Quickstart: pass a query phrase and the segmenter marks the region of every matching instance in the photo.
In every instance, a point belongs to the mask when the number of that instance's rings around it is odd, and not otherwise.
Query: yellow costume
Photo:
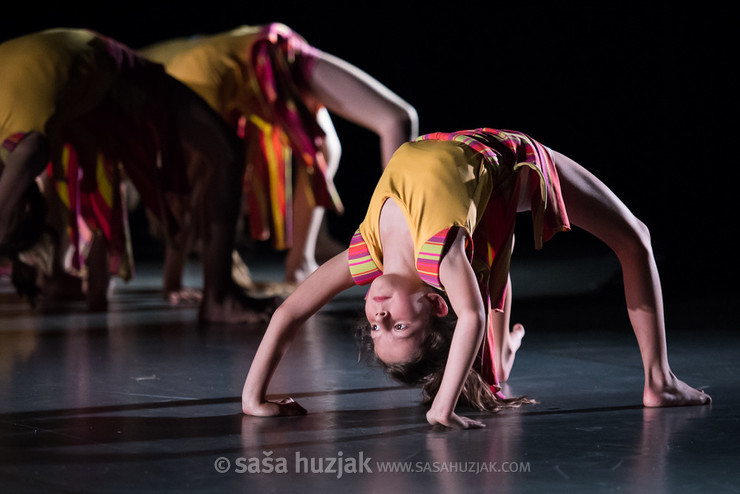
[[[264,26],[246,26],[221,34],[169,41],[139,50],[148,58],[164,64],[168,73],[188,86],[206,100],[247,143],[246,198],[253,238],[264,240],[271,237],[276,248],[287,248],[291,243],[291,216],[293,175],[292,158],[304,166],[297,167],[297,173],[306,174],[310,197],[315,203],[341,211],[342,206],[332,182],[326,175],[326,159],[321,146],[324,135],[316,121],[316,113],[321,106],[308,94],[307,83],[318,51],[283,24],[271,24]]]
[[[438,133],[421,136],[415,142],[403,144],[393,156],[380,179],[371,199],[367,214],[354,236],[349,249],[349,268],[356,284],[368,284],[383,272],[383,248],[380,237],[380,213],[386,200],[393,199],[404,213],[414,245],[416,267],[421,279],[432,286],[443,289],[439,276],[439,266],[445,253],[445,247],[455,228],[464,228],[469,238],[468,252],[479,283],[482,298],[490,317],[491,310],[501,310],[509,271],[516,215],[521,185],[517,173],[525,167],[531,171],[526,194],[531,206],[537,248],[556,233],[570,228],[561,193],[556,169],[549,150],[521,132],[484,128],[452,133]],[[490,325],[475,366],[495,392],[500,392],[494,364],[493,330]]]
[[[197,194],[191,176],[207,175],[200,163],[185,161],[188,150],[181,141],[174,116],[184,103],[192,102],[211,112],[196,95],[166,74],[162,66],[141,58],[129,48],[100,34],[86,30],[53,29],[10,40],[0,44],[0,64],[7,69],[0,71],[0,159],[4,162],[24,136],[33,131],[43,134],[50,144],[50,163],[48,171],[56,192],[69,214],[68,231],[75,251],[70,269],[81,270],[93,231],[100,231],[107,240],[112,273],[127,279],[132,275],[132,260],[125,205],[121,190],[122,171],[133,182],[147,207],[161,218],[168,238],[177,240],[182,227],[192,220],[186,212]],[[213,123],[223,124],[214,112]]]
[[[48,124],[53,116],[56,120],[63,121],[73,118],[94,106],[113,82],[114,65],[102,65],[98,62],[104,57],[105,47],[98,42],[97,34],[84,30],[50,30],[13,39],[0,44],[0,58],[5,68],[0,74],[0,144],[14,133],[35,131],[46,134]]]

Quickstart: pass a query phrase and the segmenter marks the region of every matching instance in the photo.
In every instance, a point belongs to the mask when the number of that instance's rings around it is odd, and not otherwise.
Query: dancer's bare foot
[[[255,281],[252,284],[252,289],[246,291],[247,293],[257,298],[274,297],[278,297],[287,298],[296,288],[298,284],[294,282]]]
[[[643,406],[650,407],[682,406],[695,405],[702,405],[711,404],[711,397],[702,390],[693,388],[677,378],[671,371],[666,379],[646,380],[643,397]]]
[[[525,334],[525,330],[522,324],[516,323],[512,328],[505,336],[501,348],[496,349],[497,358],[496,359],[496,374],[500,382],[504,382],[508,380],[514,363],[516,353],[520,347]]]
[[[240,255],[236,250],[232,250],[232,278],[237,285],[246,290],[250,291],[254,289],[254,282],[252,278],[250,270]]]
[[[257,298],[276,297],[288,297],[295,289],[298,283],[288,281],[284,282],[264,281],[260,281],[254,280],[248,267],[244,262],[236,250],[232,251],[232,278],[236,284],[249,294]]]
[[[280,299],[276,297],[258,298],[247,296],[237,289],[232,289],[222,300],[218,301],[204,297],[199,314],[199,319],[204,322],[225,323],[266,323],[280,302]]]
[[[293,261],[289,256],[286,260],[285,273],[285,278],[286,282],[296,284],[300,283],[310,276],[319,266],[314,260],[303,257],[297,262]]]
[[[86,299],[87,283],[80,276],[73,276],[61,270],[53,276],[44,280],[45,282],[43,289],[44,295],[50,299],[66,302],[71,301],[80,301]]]
[[[201,303],[203,296],[200,290],[192,288],[181,288],[178,290],[173,290],[165,293],[165,297],[171,305],[191,305]]]

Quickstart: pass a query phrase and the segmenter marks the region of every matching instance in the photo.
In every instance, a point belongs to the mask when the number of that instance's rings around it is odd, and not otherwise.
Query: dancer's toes
[[[202,292],[199,290],[191,288],[182,288],[182,289],[171,291],[165,295],[171,305],[187,305],[199,303],[202,299]]]
[[[712,398],[702,390],[693,388],[677,378],[671,372],[669,381],[665,385],[659,386],[652,386],[648,383],[645,388],[643,399],[644,406],[649,407],[683,406],[704,405],[711,404]]]
[[[509,336],[509,345],[511,349],[515,352],[521,347],[522,340],[525,335],[525,330],[523,324],[518,323],[513,326]]]
[[[221,323],[266,323],[279,304],[281,299],[277,297],[257,298],[242,295],[238,296],[231,296],[218,303],[206,300],[202,303],[199,315],[200,320],[204,322]]]

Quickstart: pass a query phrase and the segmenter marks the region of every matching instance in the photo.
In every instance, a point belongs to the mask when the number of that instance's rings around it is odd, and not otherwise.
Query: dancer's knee
[[[645,223],[635,217],[631,217],[622,228],[618,238],[614,243],[613,248],[616,254],[621,258],[627,257],[634,258],[642,258],[652,256],[652,250],[651,237],[649,229]]]

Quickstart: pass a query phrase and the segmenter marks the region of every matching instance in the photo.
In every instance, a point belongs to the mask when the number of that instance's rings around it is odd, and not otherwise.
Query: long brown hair
[[[457,318],[451,312],[443,317],[432,316],[431,327],[417,357],[410,361],[399,363],[385,363],[376,356],[371,335],[371,326],[366,320],[357,325],[356,335],[361,357],[370,364],[379,366],[387,374],[401,383],[412,385],[422,385],[423,404],[431,404],[439,389],[442,379]],[[460,395],[459,403],[481,411],[497,412],[505,408],[513,408],[536,402],[526,397],[510,398],[502,398],[493,392],[476,369],[472,368],[469,373]]]

